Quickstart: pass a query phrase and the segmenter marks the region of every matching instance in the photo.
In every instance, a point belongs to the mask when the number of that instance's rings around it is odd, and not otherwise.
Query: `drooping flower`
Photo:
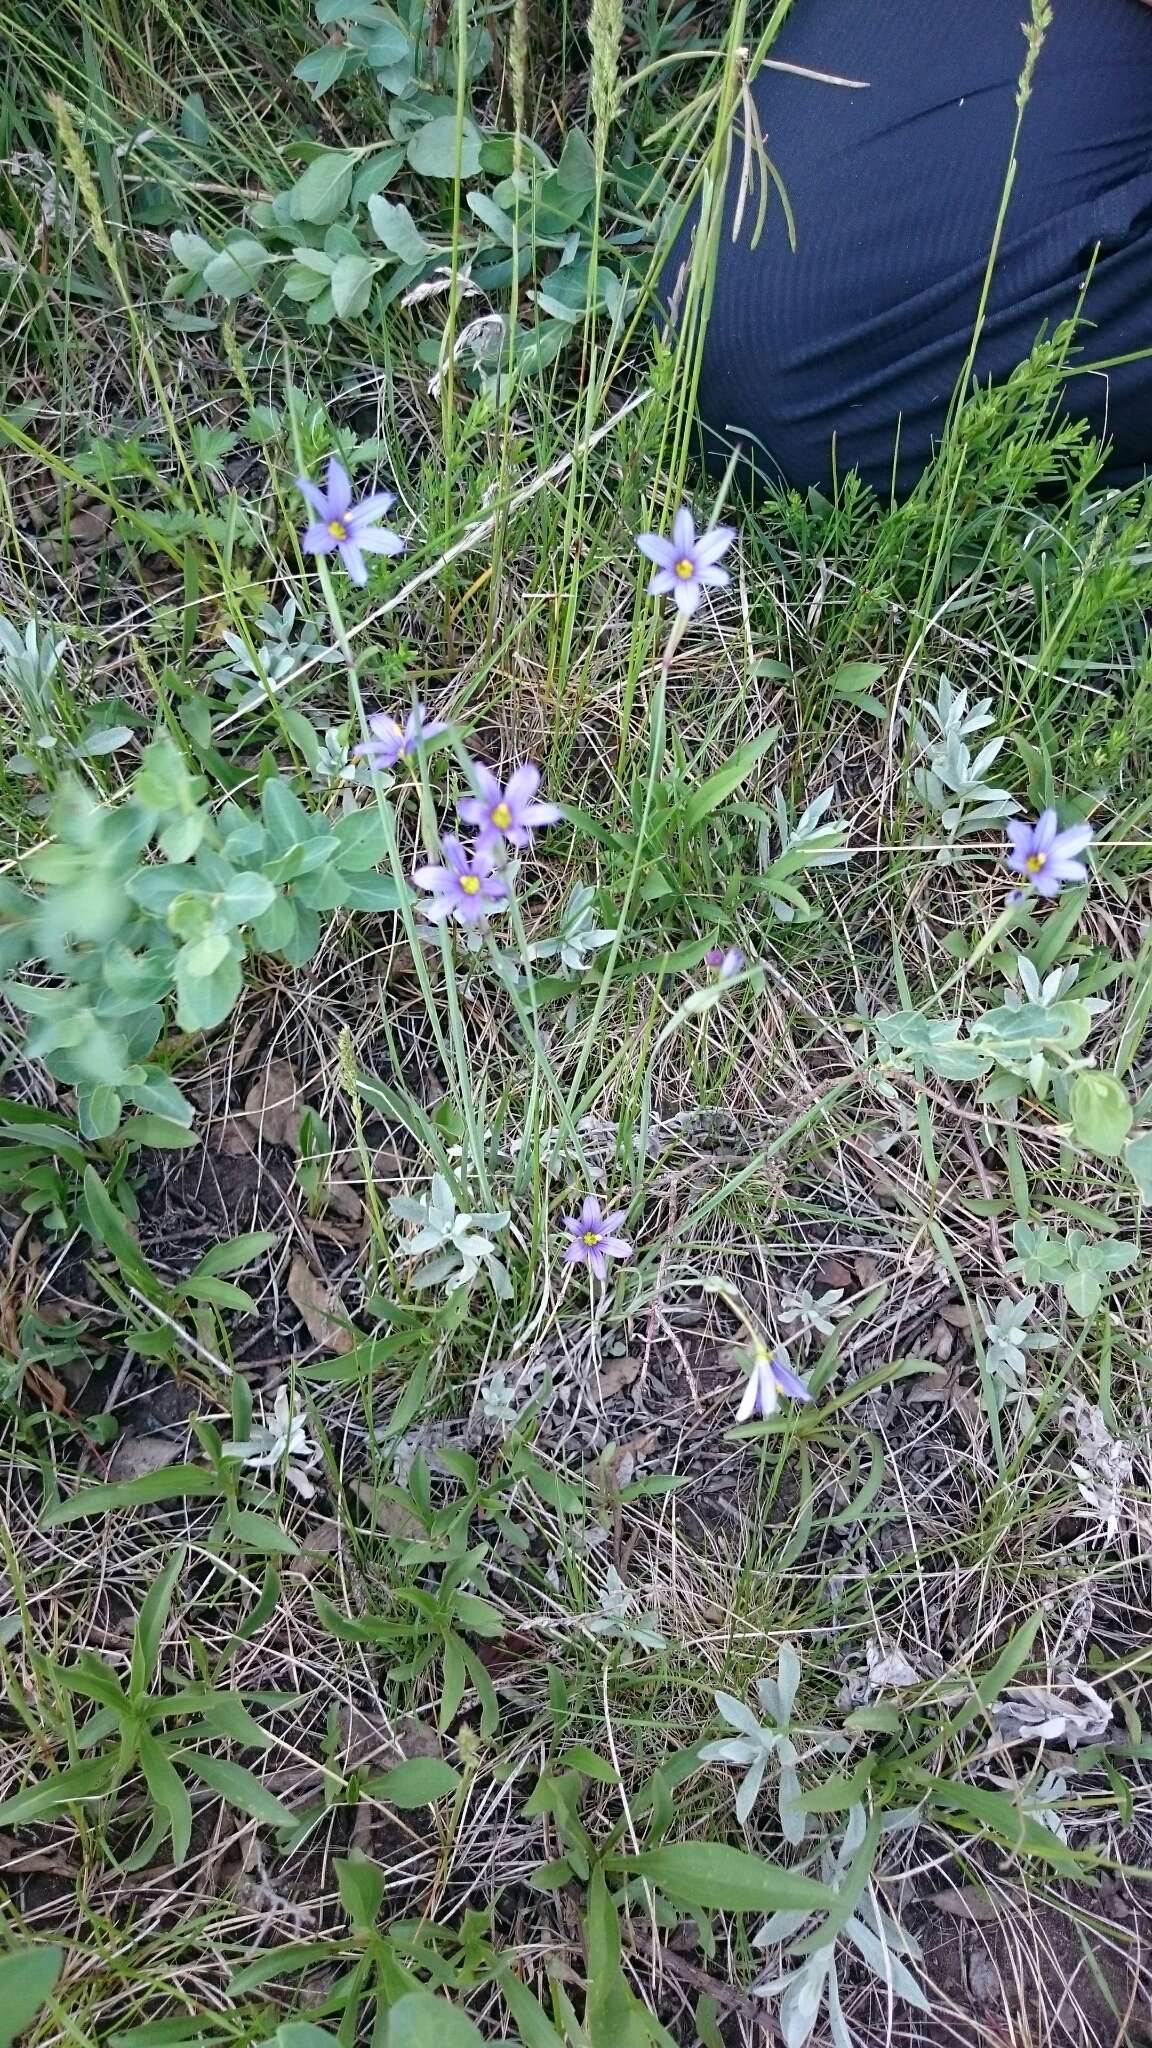
[[[718,947],[709,948],[704,957],[705,964],[716,973],[718,979],[723,983],[741,973],[746,965],[746,956],[740,948],[733,946],[726,949]]]
[[[675,516],[670,539],[655,533],[642,533],[637,536],[637,546],[657,567],[648,585],[649,594],[656,595],[671,593],[679,610],[690,617],[699,606],[705,587],[723,588],[731,581],[728,572],[716,566],[735,538],[735,528],[720,525],[697,536],[692,512],[683,505]]]
[[[533,828],[556,823],[562,815],[558,805],[535,799],[541,778],[540,769],[527,762],[515,770],[504,787],[486,765],[473,761],[468,764],[478,793],[461,799],[457,807],[464,822],[478,829],[477,845],[494,848],[505,842],[520,849],[529,845]]]
[[[783,1351],[770,1352],[759,1344],[754,1350],[752,1367],[736,1414],[737,1423],[747,1422],[754,1416],[767,1417],[777,1412],[781,1396],[808,1403],[813,1399],[805,1384],[791,1368]]]
[[[491,853],[481,845],[467,850],[455,836],[445,834],[441,842],[444,864],[427,864],[414,871],[413,879],[417,885],[432,892],[430,901],[421,905],[425,915],[436,924],[453,915],[464,924],[474,924],[494,910],[506,906],[509,893],[507,881],[497,872]]]
[[[304,532],[302,544],[307,551],[316,554],[336,552],[353,583],[362,586],[367,582],[366,552],[393,556],[403,551],[403,538],[378,523],[396,501],[393,492],[376,492],[354,504],[350,476],[335,456],[328,463],[326,488],[320,488],[304,477],[297,478],[297,485],[315,517]]]
[[[363,759],[375,773],[392,769],[399,761],[411,759],[419,746],[448,731],[449,725],[443,720],[428,720],[424,704],[416,704],[409,714],[403,727],[391,714],[380,712],[372,714],[367,721],[369,736],[354,748],[354,758]]]
[[[1088,876],[1087,867],[1078,857],[1092,841],[1093,831],[1088,824],[1077,824],[1060,832],[1056,810],[1049,808],[1044,810],[1034,824],[1024,820],[1008,820],[1006,826],[1009,842],[1007,862],[1011,869],[1025,878],[1025,885],[1033,888],[1041,897],[1054,898],[1066,883],[1085,881]]]
[[[599,1201],[593,1194],[585,1198],[580,1217],[563,1217],[563,1226],[571,1240],[564,1251],[564,1264],[586,1264],[598,1280],[606,1279],[607,1259],[629,1259],[632,1255],[632,1244],[614,1234],[627,1215],[623,1209],[604,1215]]]

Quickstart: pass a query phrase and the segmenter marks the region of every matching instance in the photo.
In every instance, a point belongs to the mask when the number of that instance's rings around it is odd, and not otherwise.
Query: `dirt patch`
[[[918,1930],[925,1954],[924,1977],[938,1992],[942,2008],[921,2040],[926,2048],[986,2048],[1001,2042],[1008,2048],[1149,2048],[1152,2043],[1152,1976],[1146,1958],[1152,1920],[1149,1901],[1110,1888],[1108,1918],[1116,1917],[1110,1932],[1101,1923],[1101,1895],[1075,1889],[1062,1911],[1034,1896],[1018,1895],[1012,1913],[994,1907],[988,1919],[931,1910]]]

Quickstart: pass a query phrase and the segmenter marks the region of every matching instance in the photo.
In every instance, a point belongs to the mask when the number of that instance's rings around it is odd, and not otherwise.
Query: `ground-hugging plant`
[[[508,1301],[513,1291],[507,1272],[497,1252],[495,1237],[506,1230],[510,1220],[509,1211],[460,1212],[448,1180],[442,1173],[434,1175],[427,1197],[394,1196],[389,1208],[395,1220],[413,1227],[398,1247],[407,1258],[418,1262],[411,1283],[417,1288],[442,1286],[449,1297],[461,1290],[467,1295],[483,1273],[498,1300]]]
[[[943,864],[955,858],[954,841],[1010,819],[1019,807],[1010,792],[985,780],[1007,744],[1005,735],[987,735],[994,721],[991,697],[970,704],[968,689],[955,689],[946,676],[940,676],[935,700],[923,699],[911,727],[920,762],[913,770],[913,787],[922,804],[938,819],[947,841],[936,856]],[[981,735],[975,757],[968,742]]]
[[[842,1944],[847,1944],[887,1993],[928,2014],[933,2006],[908,1965],[919,1958],[919,1945],[881,1906],[867,1878],[876,1854],[877,1836],[862,1805],[852,1808],[840,1840],[828,1839],[821,1854],[821,1876],[833,1895],[850,1895],[856,1903],[847,1913],[833,1905],[822,1925],[804,1941],[802,1958],[792,1970],[780,1969],[755,1985],[758,1995],[775,2000],[775,2015],[786,2048],[804,2048],[813,2036],[824,2003],[832,2048],[860,2048],[844,2016],[837,1971]],[[802,1911],[782,1911],[773,1914],[754,1937],[757,1948],[779,1951],[796,1938],[812,1916]]]
[[[736,1796],[735,1813],[741,1824],[748,1820],[759,1798],[766,1771],[771,1764],[776,1770],[778,1817],[783,1838],[794,1846],[803,1842],[808,1828],[797,1768],[798,1754],[792,1735],[792,1716],[802,1667],[794,1645],[787,1641],[780,1646],[776,1679],[762,1678],[756,1682],[757,1699],[769,1725],[764,1726],[743,1702],[724,1692],[716,1693],[716,1705],[721,1717],[735,1732],[733,1737],[705,1744],[699,1753],[702,1762],[725,1762],[744,1767],[745,1773]],[[832,1738],[842,1747],[848,1747],[845,1738]]]
[[[165,290],[175,324],[213,324],[201,308],[260,294],[286,319],[319,329],[380,317],[396,301],[436,300],[462,226],[469,237],[469,289],[484,291],[490,304],[535,305],[534,324],[491,310],[453,337],[454,373],[493,399],[511,376],[539,376],[580,335],[587,317],[605,317],[617,332],[637,304],[649,250],[637,251],[636,206],[643,199],[652,225],[665,189],[621,155],[607,179],[581,126],[570,125],[554,160],[529,136],[482,128],[454,105],[462,69],[427,23],[425,0],[403,1],[397,10],[353,0],[321,0],[315,11],[323,42],[295,67],[320,100],[341,80],[369,76],[388,107],[384,142],[345,148],[312,145],[294,183],[248,205],[246,224],[222,234],[175,228],[169,239],[176,270]],[[461,58],[464,76],[475,80],[492,56],[492,37],[483,25],[468,30]],[[464,186],[464,220],[452,219],[455,181]],[[609,191],[621,214],[619,225],[604,220]]]
[[[53,838],[22,863],[31,887],[0,882],[0,964],[9,971],[4,993],[31,1020],[23,1051],[75,1091],[81,1135],[100,1140],[117,1132],[126,1105],[151,1117],[151,1142],[177,1141],[193,1120],[192,1105],[155,1054],[170,1021],[182,1032],[208,1031],[225,1021],[241,995],[245,958],[266,954],[300,967],[317,951],[325,913],[344,908],[391,912],[401,900],[395,881],[379,871],[388,843],[377,809],[349,807],[334,817],[305,807],[286,778],[271,775],[262,786],[258,809],[232,798],[215,810],[205,801],[206,787],[171,740],[161,735],[147,746],[129,796],[115,808],[101,804],[79,783],[63,788],[53,814]]]

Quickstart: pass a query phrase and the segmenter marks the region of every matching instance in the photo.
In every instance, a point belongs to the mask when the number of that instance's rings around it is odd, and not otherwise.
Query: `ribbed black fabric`
[[[759,244],[750,246],[756,204],[750,199],[739,239],[723,236],[702,374],[701,412],[715,449],[741,433],[755,437],[757,465],[802,488],[856,468],[880,492],[908,490],[927,461],[969,346],[1010,150],[1026,0],[796,0],[771,54],[790,63],[870,81],[858,92],[764,69],[752,87],[764,136],[795,213],[798,247],[790,250],[782,208],[773,196]],[[1053,0],[1053,19],[1038,64],[975,373],[1002,380],[1025,358],[1041,329],[1072,314],[1096,244],[1101,246],[1089,286],[1078,360],[1089,361],[1152,347],[1152,11],[1137,0]],[[1127,482],[1152,466],[1152,364],[1151,360],[1068,381],[1067,405],[1113,441],[1112,479]],[[669,294],[688,246],[689,224],[664,273]]]

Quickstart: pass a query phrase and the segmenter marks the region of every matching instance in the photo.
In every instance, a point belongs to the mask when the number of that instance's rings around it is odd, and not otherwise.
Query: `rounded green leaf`
[[[107,1083],[97,1083],[89,1089],[76,1090],[78,1124],[83,1136],[93,1139],[104,1139],[114,1134],[120,1124],[122,1109],[122,1099],[119,1093]]]
[[[433,118],[416,131],[408,145],[408,162],[412,170],[420,175],[444,179],[471,178],[479,173],[481,165],[479,133],[467,118],[460,124],[452,114]]]
[[[294,220],[321,225],[331,224],[346,208],[350,198],[358,160],[354,155],[341,152],[326,152],[313,159],[293,188],[289,197],[289,210]]]
[[[181,1465],[145,1473],[135,1479],[89,1486],[67,1498],[49,1505],[40,1516],[40,1528],[47,1530],[86,1516],[108,1513],[162,1501],[200,1497],[219,1498],[225,1491],[224,1482],[214,1473],[199,1467]]]
[[[180,973],[198,978],[210,978],[228,958],[231,950],[227,935],[219,932],[210,932],[185,946],[179,960]]]
[[[1135,1182],[1142,1201],[1152,1204],[1152,1130],[1145,1130],[1130,1140],[1125,1149],[1125,1162]]]
[[[294,67],[293,75],[311,86],[314,97],[318,99],[336,83],[342,75],[351,53],[344,45],[326,45],[321,49],[311,52]]]
[[[433,252],[433,245],[427,241],[418,228],[408,207],[401,202],[393,202],[379,194],[369,198],[368,209],[374,230],[385,247],[403,263],[416,265],[424,262]],[[475,195],[469,195],[470,205]]]
[[[483,2036],[467,2016],[441,1998],[425,1992],[414,1992],[400,1998],[388,2013],[387,2048],[483,2048]]]
[[[133,1148],[146,1147],[171,1150],[195,1148],[201,1141],[197,1134],[183,1124],[150,1112],[143,1112],[126,1120],[121,1127],[123,1141]]]
[[[1106,1157],[1116,1157],[1122,1153],[1133,1121],[1133,1111],[1126,1090],[1114,1076],[1094,1071],[1083,1071],[1075,1077],[1070,1093],[1070,1106],[1073,1128],[1077,1140],[1091,1151]]]
[[[262,271],[271,258],[268,250],[254,237],[241,232],[232,238],[205,266],[202,274],[204,284],[211,290],[229,300],[235,299],[256,286]]]
[[[175,230],[170,235],[169,240],[173,255],[182,268],[195,276],[199,275],[215,253],[212,244],[197,234],[181,230]]]
[[[394,1808],[405,1809],[431,1804],[454,1793],[460,1783],[459,1774],[447,1763],[439,1758],[410,1758],[372,1779],[372,1795]]]
[[[377,265],[364,255],[347,254],[340,257],[333,271],[330,290],[337,317],[344,319],[354,318],[365,310],[369,302]]]
[[[177,969],[177,1024],[182,1031],[210,1030],[224,1021],[239,998],[242,987],[242,976],[239,961],[229,956],[210,974],[185,972],[182,956]]]
[[[256,871],[242,871],[233,875],[222,893],[220,911],[231,925],[245,924],[261,916],[275,902],[276,890],[264,875]]]

